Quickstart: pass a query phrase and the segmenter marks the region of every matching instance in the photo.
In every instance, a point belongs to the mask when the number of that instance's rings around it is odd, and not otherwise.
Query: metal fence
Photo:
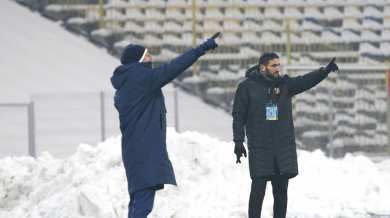
[[[118,113],[113,106],[113,92],[98,92],[94,93],[77,93],[39,94],[31,96],[31,103],[25,104],[0,104],[0,116],[1,142],[0,147],[3,151],[2,154],[6,156],[13,155],[26,155],[27,153],[32,156],[39,154],[43,151],[49,151],[54,157],[65,157],[74,153],[80,143],[84,143],[94,145],[108,137],[112,137],[120,135]]]
[[[69,93],[39,94],[31,95],[31,103],[11,104],[0,104],[0,157],[28,155],[35,157],[44,151],[48,151],[52,155],[59,158],[66,157],[75,153],[80,143],[89,144],[93,146],[111,137],[116,137],[121,134],[119,126],[119,118],[118,113],[114,106],[114,92],[91,92],[89,93]],[[170,117],[177,131],[179,130],[177,100],[177,93],[175,89],[172,94],[173,96],[173,118]]]

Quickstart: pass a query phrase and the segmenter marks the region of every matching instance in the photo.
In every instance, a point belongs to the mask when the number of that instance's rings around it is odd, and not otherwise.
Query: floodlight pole
[[[290,34],[290,18],[286,18],[286,35],[287,39],[286,46],[287,60],[287,64],[290,65],[291,65],[291,51]]]
[[[193,41],[193,48],[196,48],[196,17],[196,5],[195,0],[192,0],[192,25]],[[193,65],[193,76],[197,75],[197,60]]]
[[[103,0],[99,0],[99,7],[100,21],[100,29],[104,28],[103,12]]]
[[[387,100],[387,112],[386,116],[387,120],[387,135],[388,139],[387,146],[387,151],[390,156],[390,91],[389,87],[390,83],[389,79],[390,69],[386,72],[386,82]]]

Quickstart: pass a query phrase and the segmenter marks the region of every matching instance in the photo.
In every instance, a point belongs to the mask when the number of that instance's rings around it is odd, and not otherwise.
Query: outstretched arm
[[[302,76],[294,77],[292,77],[286,76],[286,80],[289,92],[291,96],[298,94],[310,89],[315,86],[327,77],[330,72],[333,71],[338,70],[338,67],[334,62],[336,58],[332,58],[334,59],[325,67],[322,67],[309,73]]]
[[[217,48],[218,46],[214,39],[219,36],[219,32],[213,36],[200,45],[196,49],[191,49],[180,55],[169,62],[162,65],[154,69],[151,69],[142,74],[142,83],[145,88],[149,93],[157,89],[161,88],[170,82],[187,69],[194,63],[195,63],[200,56],[204,55],[206,51]]]

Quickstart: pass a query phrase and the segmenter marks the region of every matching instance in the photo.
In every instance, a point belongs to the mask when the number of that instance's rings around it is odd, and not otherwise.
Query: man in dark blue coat
[[[187,51],[169,62],[154,69],[152,62],[153,58],[143,46],[130,44],[124,50],[121,57],[121,61],[122,65],[116,68],[111,79],[112,84],[116,90],[114,98],[115,106],[119,113],[120,123],[120,127],[122,134],[122,155],[128,183],[128,191],[130,195],[129,211],[128,218],[139,218],[147,217],[152,210],[156,190],[164,189],[164,184],[169,184],[176,185],[175,177],[172,165],[169,159],[166,147],[166,111],[163,94],[161,88],[170,82],[192,65],[200,57],[207,51],[218,47],[214,39],[220,34],[218,33],[204,42],[196,48]]]

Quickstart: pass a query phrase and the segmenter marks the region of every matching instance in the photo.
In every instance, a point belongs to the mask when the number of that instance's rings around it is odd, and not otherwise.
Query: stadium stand
[[[351,66],[384,65],[390,58],[390,0],[226,0],[196,0],[196,44],[200,43],[215,32],[223,32],[218,40],[220,47],[209,55],[200,59],[197,66],[198,75],[192,75],[193,67],[180,77],[180,84],[190,90],[217,104],[230,108],[237,82],[244,77],[247,68],[256,64],[261,51],[273,51],[279,54],[283,66],[287,64],[287,21],[290,31],[291,65],[322,66],[336,56],[339,66]],[[154,56],[156,66],[174,57],[193,46],[192,21],[193,17],[192,0],[103,0],[103,24],[99,25],[100,17],[98,0],[76,0],[53,0],[49,1],[37,0],[17,0],[21,3],[41,12],[51,19],[63,21],[66,28],[87,36],[93,41],[105,46],[115,55],[119,55],[127,44],[134,43],[145,45]],[[309,149],[320,148],[324,150],[330,145],[328,140],[329,118],[329,106],[333,106],[333,145],[339,148],[340,155],[348,151],[357,151],[363,146],[366,151],[384,151],[387,140],[386,114],[387,110],[387,97],[385,84],[386,74],[382,71],[374,71],[367,74],[361,71],[350,70],[333,74],[317,87],[294,98],[294,112],[298,144],[302,146],[311,145]],[[291,71],[292,76],[303,75],[309,71],[303,70]],[[331,104],[329,98],[330,94],[333,98]]]

